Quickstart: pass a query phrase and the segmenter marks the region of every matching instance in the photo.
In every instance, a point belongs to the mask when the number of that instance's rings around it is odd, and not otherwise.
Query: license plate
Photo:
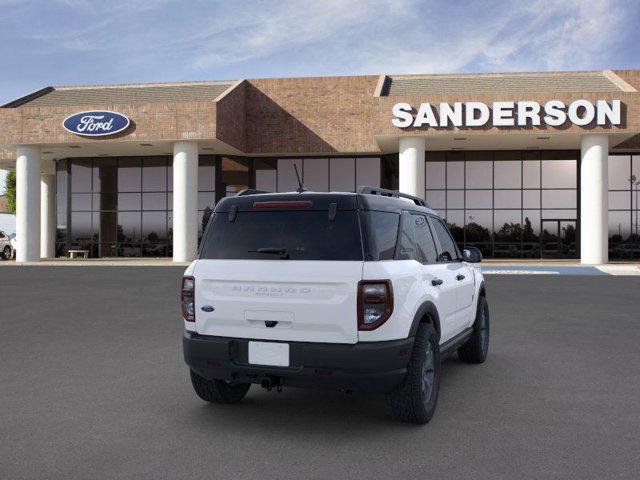
[[[249,364],[289,367],[289,343],[261,342],[249,341],[248,348]]]

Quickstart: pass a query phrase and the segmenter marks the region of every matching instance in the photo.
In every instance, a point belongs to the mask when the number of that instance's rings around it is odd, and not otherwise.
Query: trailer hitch
[[[268,376],[261,379],[261,386],[270,392],[274,387],[278,393],[282,392],[283,386],[282,378],[274,376]]]

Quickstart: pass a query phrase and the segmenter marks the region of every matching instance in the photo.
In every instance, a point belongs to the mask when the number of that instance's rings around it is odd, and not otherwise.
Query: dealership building
[[[271,191],[291,191],[297,188],[295,164],[308,188],[315,191],[356,191],[360,185],[397,189],[426,199],[447,221],[458,244],[478,246],[486,258],[532,259],[575,258],[590,264],[639,259],[638,193],[640,178],[640,70],[533,73],[353,76],[337,77],[253,79],[175,83],[47,87],[0,106],[0,168],[16,170],[17,194],[16,207],[17,259],[25,262],[66,255],[72,250],[86,251],[90,257],[149,256],[185,261],[195,258],[199,239],[217,201],[247,188]]]

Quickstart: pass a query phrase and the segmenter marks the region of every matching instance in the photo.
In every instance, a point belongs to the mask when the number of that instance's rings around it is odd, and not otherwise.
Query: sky
[[[46,0],[0,0],[0,104],[45,86],[145,82],[160,82],[273,77],[372,74],[494,72],[640,68],[640,1],[634,0],[499,1],[337,0],[214,1],[198,0]],[[5,184],[0,173],[0,192]]]

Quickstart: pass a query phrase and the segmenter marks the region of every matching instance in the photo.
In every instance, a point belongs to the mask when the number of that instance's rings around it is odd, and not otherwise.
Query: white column
[[[51,161],[44,161],[42,164],[42,172],[40,178],[40,200],[41,204],[40,217],[41,228],[40,235],[40,254],[41,258],[55,258],[55,252],[56,221],[55,198],[55,164]]]
[[[608,165],[609,143],[608,136],[603,134],[589,134],[582,137],[581,142],[581,176],[580,193],[581,203],[580,224],[581,264],[603,264],[608,262]]]
[[[17,243],[16,260],[20,262],[31,262],[40,260],[40,154],[40,148],[36,146],[18,146],[16,152],[17,156],[16,163],[16,239]]]
[[[420,137],[399,137],[399,190],[403,193],[410,194],[421,198],[425,198],[425,139]]]
[[[194,141],[183,141],[174,143],[173,174],[173,262],[188,262],[195,259],[197,252],[197,237],[198,233],[197,220],[198,159],[198,144]]]

